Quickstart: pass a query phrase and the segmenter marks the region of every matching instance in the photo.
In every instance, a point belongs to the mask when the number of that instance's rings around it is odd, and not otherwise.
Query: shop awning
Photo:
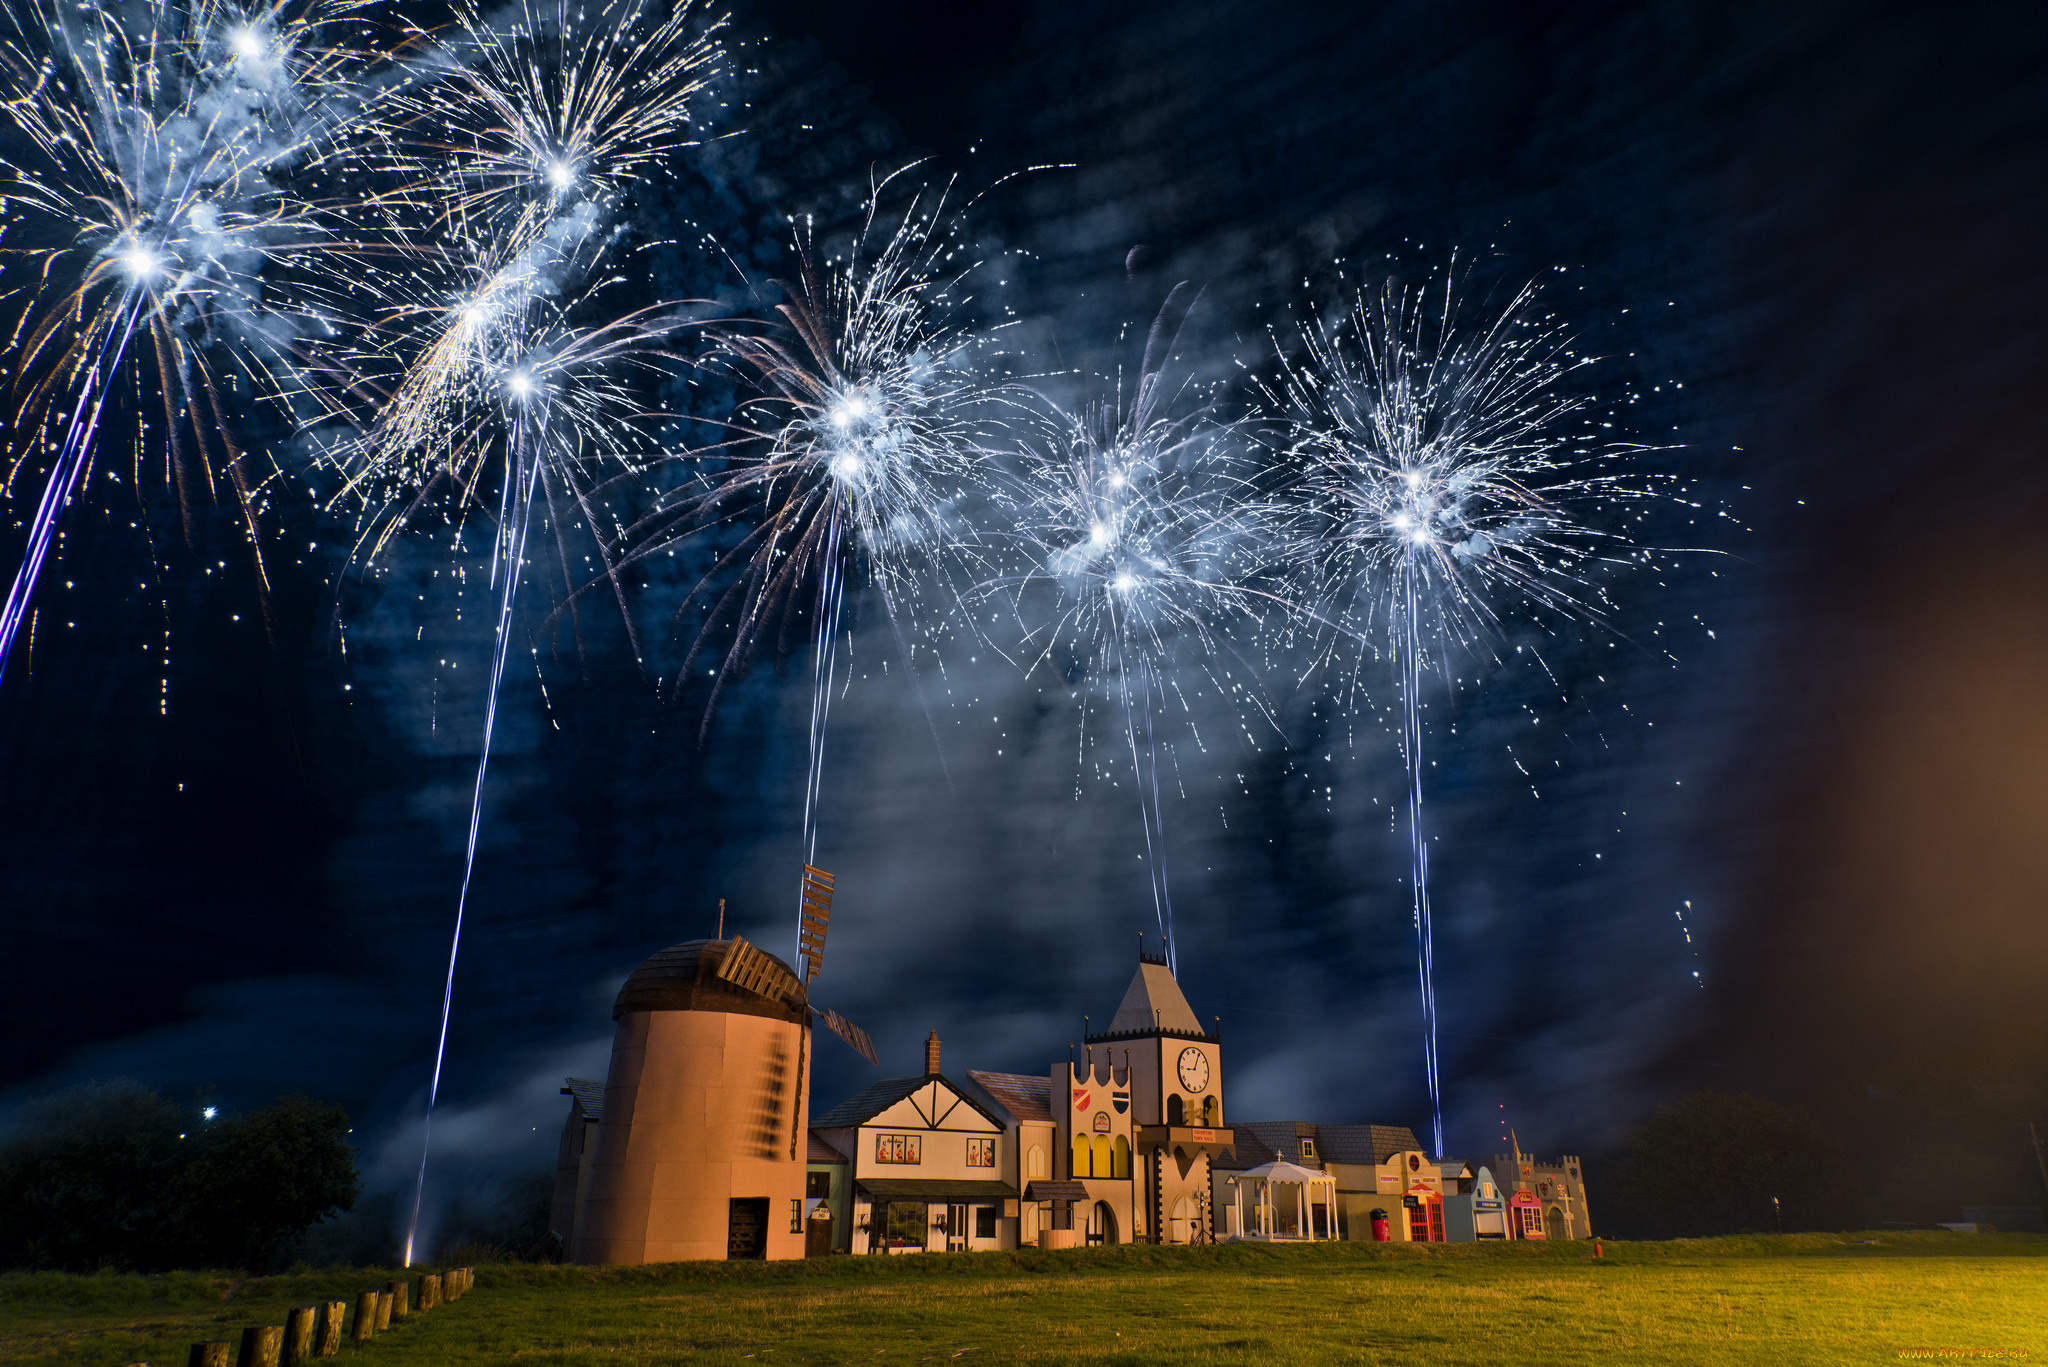
[[[879,1179],[870,1178],[858,1180],[857,1187],[874,1200],[927,1201],[994,1201],[1016,1198],[1017,1190],[1009,1184],[998,1180]]]
[[[1079,1181],[1055,1181],[1039,1180],[1027,1184],[1025,1200],[1033,1202],[1088,1200],[1087,1188]]]

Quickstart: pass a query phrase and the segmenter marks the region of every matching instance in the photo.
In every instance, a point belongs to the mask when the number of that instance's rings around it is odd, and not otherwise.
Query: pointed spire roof
[[[1162,1032],[1203,1037],[1207,1035],[1169,969],[1164,964],[1143,960],[1105,1034],[1117,1035]]]

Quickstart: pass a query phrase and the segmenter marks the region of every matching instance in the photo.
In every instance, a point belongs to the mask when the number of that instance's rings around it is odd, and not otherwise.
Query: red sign
[[[1215,1142],[1215,1131],[1211,1129],[1198,1129],[1191,1130],[1191,1138],[1193,1142],[1202,1143]]]

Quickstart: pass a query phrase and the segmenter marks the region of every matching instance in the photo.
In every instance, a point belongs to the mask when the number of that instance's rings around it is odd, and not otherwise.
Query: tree
[[[349,1120],[341,1108],[294,1095],[273,1106],[210,1127],[193,1160],[182,1169],[171,1197],[177,1226],[192,1246],[184,1261],[256,1269],[272,1266],[280,1253],[322,1219],[351,1207],[361,1187],[348,1140]]]
[[[186,1143],[188,1113],[155,1092],[119,1083],[76,1089],[26,1107],[15,1136],[0,1152],[0,1266],[94,1269],[101,1266],[158,1266],[166,1194],[190,1156]]]
[[[1698,1093],[1658,1111],[1635,1133],[1629,1153],[1609,1166],[1603,1183],[1611,1195],[1613,1217],[1621,1232],[1654,1238],[1776,1231],[1781,1221],[1784,1231],[1852,1228],[1861,1222],[1861,1201],[1855,1176],[1841,1147],[1807,1113],[1756,1096]]]
[[[314,1223],[352,1205],[359,1186],[343,1111],[296,1097],[234,1119],[207,1120],[196,1105],[178,1105],[155,1092],[125,1084],[76,1089],[28,1107],[14,1136],[0,1149],[0,1266],[93,1270],[107,1266],[149,1271],[182,1266],[268,1267]]]

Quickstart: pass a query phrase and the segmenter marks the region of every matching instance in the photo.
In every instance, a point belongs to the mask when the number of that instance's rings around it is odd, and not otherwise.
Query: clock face
[[[1191,1093],[1200,1093],[1207,1088],[1209,1081],[1209,1063],[1205,1054],[1198,1048],[1190,1047],[1183,1050],[1178,1059],[1178,1075],[1184,1090]]]

